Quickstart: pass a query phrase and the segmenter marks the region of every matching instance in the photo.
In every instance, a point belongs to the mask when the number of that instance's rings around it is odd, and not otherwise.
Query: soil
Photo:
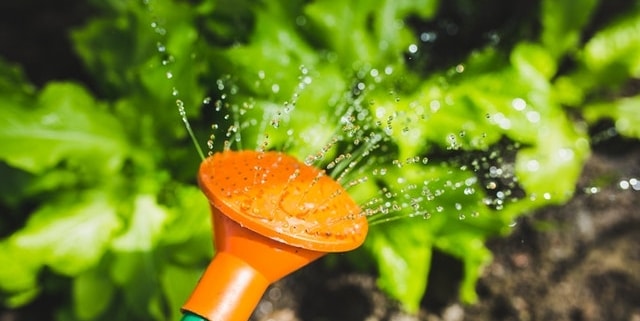
[[[593,321],[600,320],[640,321],[640,189],[640,146],[619,141],[606,141],[604,148],[596,146],[594,153],[587,163],[573,199],[565,205],[547,208],[521,218],[509,237],[489,241],[488,246],[494,254],[494,260],[486,269],[477,286],[480,300],[471,306],[457,302],[455,288],[460,277],[460,262],[441,253],[436,253],[430,277],[430,284],[419,315],[412,315],[402,312],[397,303],[390,300],[376,288],[375,275],[357,272],[346,267],[337,270],[327,268],[329,258],[315,262],[273,285],[266,293],[253,316],[253,321],[375,321],[380,320],[399,321],[422,320],[428,321],[545,320]]]

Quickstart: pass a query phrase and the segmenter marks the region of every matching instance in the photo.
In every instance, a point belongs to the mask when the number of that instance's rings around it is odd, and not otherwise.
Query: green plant
[[[5,306],[23,306],[48,290],[39,279],[57,276],[67,280],[72,300],[58,310],[58,320],[91,320],[114,319],[165,320],[178,318],[178,309],[211,255],[209,215],[206,202],[194,184],[197,159],[178,116],[178,106],[186,105],[198,137],[208,137],[212,121],[218,124],[210,144],[219,150],[226,139],[236,148],[277,148],[303,159],[318,152],[318,146],[328,146],[324,156],[309,160],[326,167],[339,155],[352,155],[357,164],[342,180],[368,179],[349,190],[360,201],[383,200],[370,207],[374,220],[390,222],[374,225],[362,250],[351,255],[355,258],[368,257],[380,275],[379,286],[414,313],[425,291],[432,250],[436,248],[462,259],[465,274],[460,294],[465,303],[476,300],[475,283],[492,254],[483,246],[486,238],[508,234],[510,222],[541,206],[564,203],[570,196],[590,148],[587,126],[611,118],[620,134],[640,139],[637,91],[622,99],[627,85],[640,77],[640,4],[631,0],[620,4],[622,13],[603,17],[603,1],[542,1],[536,9],[477,34],[470,31],[486,22],[481,6],[462,0],[447,4],[439,1],[290,1],[236,2],[205,0],[190,4],[179,1],[137,2],[114,0],[95,3],[102,13],[73,34],[75,49],[98,84],[99,92],[91,93],[75,82],[52,82],[40,89],[32,87],[17,68],[0,62],[0,175],[3,179],[0,223],[0,288]],[[447,46],[447,36],[451,41],[481,38],[472,46]],[[446,15],[461,17],[458,25],[449,23]],[[439,45],[450,49],[445,59]],[[346,169],[339,164],[335,176]]]

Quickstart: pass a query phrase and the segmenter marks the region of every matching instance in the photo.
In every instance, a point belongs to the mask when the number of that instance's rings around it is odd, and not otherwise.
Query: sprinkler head
[[[192,294],[183,307],[183,311],[214,321],[247,321],[268,285],[327,253],[349,251],[361,245],[365,238],[368,228],[367,221],[360,208],[339,183],[325,175],[324,171],[300,162],[294,158],[278,152],[224,151],[205,159],[201,165],[198,178],[202,190],[209,200],[213,216],[216,253]]]

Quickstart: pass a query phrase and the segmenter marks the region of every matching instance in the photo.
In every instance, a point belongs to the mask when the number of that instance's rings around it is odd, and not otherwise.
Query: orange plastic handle
[[[213,206],[215,238],[217,245],[217,253],[205,271],[198,284],[185,304],[183,310],[202,316],[212,321],[247,321],[267,288],[272,283],[320,257],[326,253],[291,246],[268,238],[242,227],[237,223],[224,215]]]

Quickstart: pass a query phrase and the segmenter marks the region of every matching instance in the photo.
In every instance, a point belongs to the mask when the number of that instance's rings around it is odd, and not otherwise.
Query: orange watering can
[[[357,248],[364,241],[368,228],[367,221],[360,208],[339,183],[325,175],[324,171],[300,162],[294,158],[278,152],[236,151],[224,151],[205,159],[201,165],[198,178],[201,187],[210,202],[214,225],[214,238],[216,253],[187,302],[183,305],[184,321],[208,320],[213,321],[247,321],[266,289],[270,284],[327,253],[348,251]]]

